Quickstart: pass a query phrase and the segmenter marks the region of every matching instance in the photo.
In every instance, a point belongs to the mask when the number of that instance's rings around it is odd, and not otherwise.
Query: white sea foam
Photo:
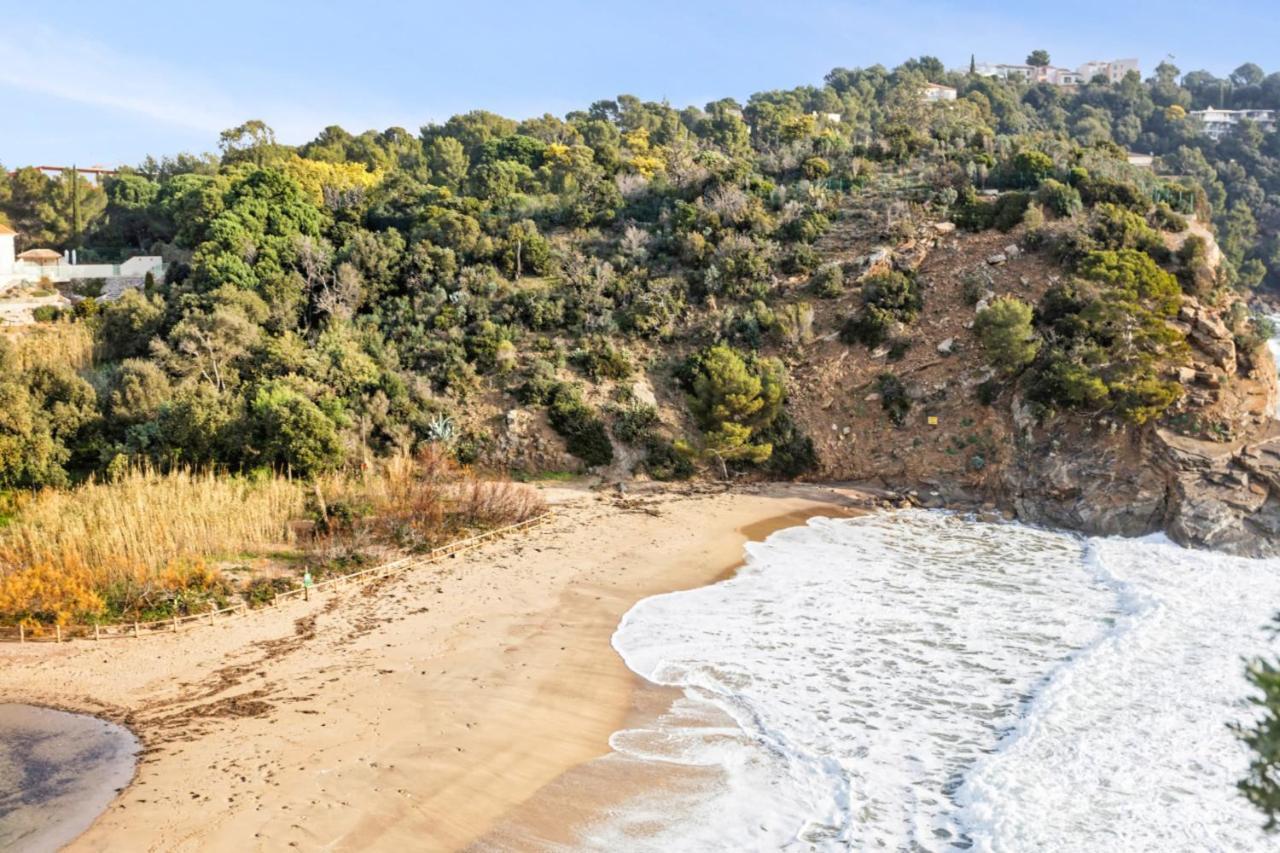
[[[1250,715],[1240,657],[1268,650],[1265,625],[1280,602],[1280,564],[1186,551],[1159,540],[1091,540],[1014,525],[990,525],[943,513],[910,512],[839,521],[819,520],[749,546],[747,565],[735,578],[710,587],[646,599],[626,614],[613,643],[632,670],[657,683],[682,688],[685,698],[651,728],[616,733],[612,745],[623,756],[719,769],[720,785],[680,802],[651,798],[591,829],[583,844],[594,849],[713,850],[1256,850],[1268,846],[1258,818],[1233,787],[1248,760],[1226,725]]]

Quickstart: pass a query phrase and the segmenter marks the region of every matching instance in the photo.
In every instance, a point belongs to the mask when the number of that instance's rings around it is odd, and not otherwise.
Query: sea
[[[675,772],[696,770],[700,785],[636,795],[587,828],[575,848],[603,850],[778,851],[1255,851],[1280,849],[1280,839],[1263,833],[1261,815],[1237,792],[1249,755],[1230,728],[1256,716],[1244,660],[1280,652],[1269,627],[1280,604],[1280,563],[1184,549],[1157,535],[1140,539],[1092,538],[943,511],[912,510],[836,520],[819,518],[747,546],[746,563],[733,578],[703,588],[647,598],[626,614],[612,642],[633,672],[678,696],[668,710],[612,736],[616,754]]]

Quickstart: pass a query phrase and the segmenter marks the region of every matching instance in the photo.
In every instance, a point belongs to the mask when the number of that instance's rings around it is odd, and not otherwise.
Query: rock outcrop
[[[1013,461],[1003,469],[1004,497],[1023,521],[1073,528],[1092,535],[1139,535],[1162,531],[1181,544],[1252,556],[1280,556],[1280,423],[1273,416],[1277,402],[1275,363],[1265,345],[1248,354],[1238,353],[1232,332],[1215,311],[1187,298],[1177,321],[1192,348],[1191,365],[1174,368],[1170,375],[1184,387],[1184,397],[1170,422],[1187,425],[1181,430],[1151,425],[1137,430],[1064,418],[1043,431],[1024,414],[1014,411],[1020,445]]]

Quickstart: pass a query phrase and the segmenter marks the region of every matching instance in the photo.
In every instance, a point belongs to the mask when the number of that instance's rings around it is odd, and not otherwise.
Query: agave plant
[[[427,437],[429,441],[448,444],[456,437],[456,425],[451,417],[440,412],[427,423]]]

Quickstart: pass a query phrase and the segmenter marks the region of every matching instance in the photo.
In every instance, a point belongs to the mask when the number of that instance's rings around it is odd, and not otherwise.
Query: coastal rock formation
[[[813,439],[819,463],[814,479],[854,481],[907,495],[936,496],[950,506],[994,503],[1019,520],[1098,535],[1138,536],[1163,531],[1178,543],[1251,555],[1280,554],[1280,422],[1276,422],[1276,368],[1265,344],[1241,350],[1226,305],[1208,304],[1188,294],[1170,325],[1187,338],[1188,357],[1169,368],[1168,377],[1182,386],[1182,399],[1159,421],[1137,426],[1086,413],[1060,412],[1041,423],[1016,391],[996,406],[979,402],[978,388],[995,377],[972,332],[973,316],[998,296],[1011,295],[1035,304],[1064,271],[1043,253],[1029,252],[999,233],[959,234],[950,229],[924,228],[920,234],[889,249],[877,244],[853,266],[859,270],[910,269],[923,284],[926,293],[920,318],[909,328],[895,328],[891,336],[913,341],[906,353],[883,344],[864,353],[830,337],[813,343],[803,359],[789,365],[793,382],[787,408]],[[901,379],[912,401],[910,413],[896,426],[885,416],[876,378],[889,370]],[[1219,256],[1211,234],[1195,225],[1180,235],[1170,235],[1171,251],[1193,233],[1205,241],[1209,258]],[[839,317],[857,307],[855,291],[829,309]]]
[[[1023,521],[1072,528],[1088,534],[1133,536],[1162,531],[1181,544],[1252,556],[1280,556],[1280,423],[1272,415],[1276,409],[1276,369],[1270,353],[1264,345],[1247,354],[1238,353],[1233,337],[1221,316],[1188,298],[1179,318],[1186,324],[1192,351],[1191,367],[1176,368],[1176,377],[1187,391],[1172,421],[1188,425],[1183,432],[1157,425],[1126,431],[1113,424],[1087,424],[1071,419],[1059,420],[1053,428],[1042,431],[1025,413],[1014,411],[1020,438],[1018,454],[1003,471],[1003,496]]]

